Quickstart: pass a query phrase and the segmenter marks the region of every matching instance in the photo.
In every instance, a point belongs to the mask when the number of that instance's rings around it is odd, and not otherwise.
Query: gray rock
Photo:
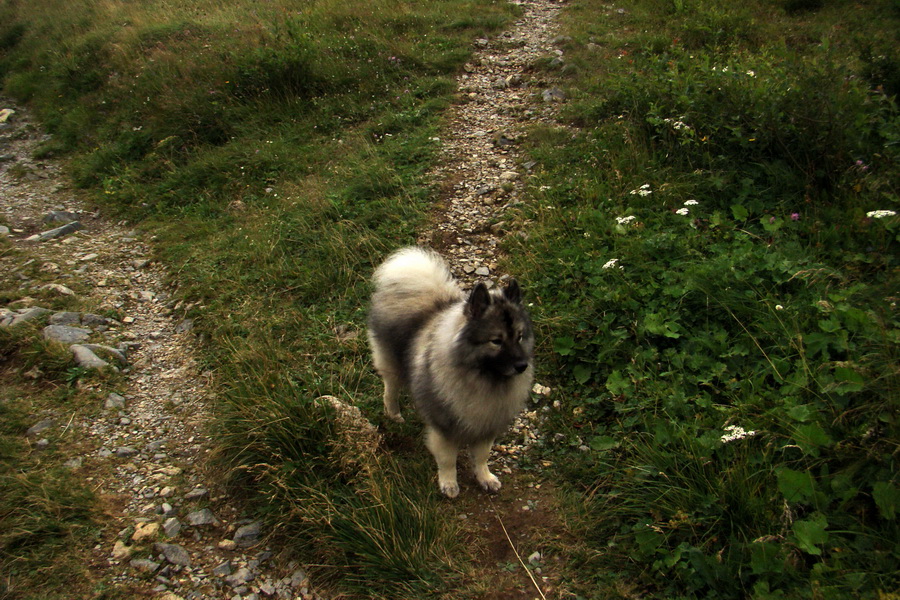
[[[170,517],[164,521],[163,526],[164,531],[167,536],[171,538],[177,537],[181,530],[181,524],[179,520],[174,517]]]
[[[245,547],[251,546],[258,542],[261,532],[261,523],[257,521],[240,527],[236,531],[233,537],[233,541],[239,545]]]
[[[76,213],[67,211],[52,211],[43,217],[43,223],[48,224],[66,224],[78,220],[80,216]]]
[[[230,561],[226,561],[216,567],[212,571],[213,575],[220,577],[226,577],[232,574],[233,570],[232,565]]]
[[[65,344],[77,344],[88,339],[91,333],[91,330],[64,325],[48,325],[43,330],[43,335],[45,339],[59,342]]]
[[[102,326],[108,324],[108,319],[99,315],[87,313],[81,316],[82,325],[93,328],[94,327]]]
[[[192,526],[197,526],[218,525],[218,521],[210,509],[205,508],[200,510],[189,513],[186,518],[188,523]]]
[[[475,269],[475,274],[479,276],[487,276],[491,273],[490,272],[489,268],[487,267],[482,266]]]
[[[5,226],[0,225],[0,236],[8,236],[10,232],[9,228]],[[0,156],[0,162],[4,161],[3,160],[3,156],[2,156]],[[4,156],[8,156],[9,155],[4,155]]]
[[[50,317],[49,322],[51,325],[72,326],[81,324],[81,315],[77,312],[59,312],[54,314]]]
[[[124,408],[125,404],[125,398],[117,393],[110,393],[107,398],[105,402],[105,409],[120,409]]]
[[[84,228],[79,221],[73,221],[60,227],[43,232],[26,238],[26,241],[37,242],[41,242],[67,235]]]
[[[242,567],[233,573],[225,578],[226,583],[233,587],[237,587],[245,584],[253,580],[254,576],[252,572],[245,567]]]
[[[100,369],[106,367],[110,367],[109,363],[98,357],[88,348],[82,345],[74,344],[70,347],[70,351],[73,353],[76,364],[84,368],[93,368]],[[117,370],[114,366],[110,368]]]
[[[123,353],[119,350],[106,345],[96,344],[81,344],[86,348],[95,354],[107,354],[111,356],[122,365],[127,365],[128,363],[127,359]]]
[[[73,470],[77,470],[81,467],[83,463],[83,459],[81,457],[77,457],[68,460],[64,464],[64,466]]]
[[[34,307],[25,310],[14,317],[9,326],[13,327],[20,324],[34,320],[42,316],[52,312],[48,309],[38,307]]]
[[[190,332],[193,328],[194,323],[192,319],[185,319],[176,326],[175,330],[179,333],[183,333]]]
[[[292,574],[290,578],[290,586],[295,589],[299,587],[305,583],[308,579],[306,574],[303,569],[296,569]]]
[[[49,290],[55,292],[61,296],[74,296],[75,292],[63,285],[59,283],[48,283],[47,285],[41,286],[41,290]]]
[[[122,458],[125,458],[133,456],[137,454],[137,450],[132,447],[128,446],[119,446],[115,451],[115,455]]]
[[[555,87],[543,91],[542,96],[544,102],[563,102],[566,98],[566,94],[560,89]]]
[[[141,573],[150,574],[155,572],[160,566],[161,564],[148,559],[135,559],[130,562],[130,566]]]
[[[157,552],[161,553],[170,564],[185,566],[190,566],[191,562],[190,555],[182,546],[176,544],[158,543],[154,545]]]
[[[26,435],[30,437],[34,437],[55,425],[55,421],[51,418],[47,418],[42,420],[27,430]]]
[[[198,500],[206,497],[210,494],[205,488],[199,487],[185,494],[184,499],[187,500]]]

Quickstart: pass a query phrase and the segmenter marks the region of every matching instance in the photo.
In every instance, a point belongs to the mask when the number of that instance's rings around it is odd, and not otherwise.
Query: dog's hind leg
[[[501,487],[501,483],[497,477],[489,470],[487,463],[494,439],[481,442],[470,444],[469,452],[473,463],[474,473],[476,478],[479,483],[486,491],[493,492],[499,491]]]
[[[438,480],[440,491],[449,498],[455,498],[459,493],[459,487],[457,481],[457,472],[456,465],[459,446],[447,438],[434,428],[428,427],[426,434],[426,446],[430,450],[436,461],[438,469]]]
[[[384,383],[384,394],[383,399],[385,411],[388,417],[395,421],[401,423],[405,421],[400,412],[399,403],[399,398],[401,386],[400,378],[392,371],[385,370],[381,373]]]
[[[402,381],[398,373],[396,364],[385,351],[375,337],[370,335],[370,340],[373,350],[373,361],[376,369],[382,377],[384,385],[384,394],[383,399],[385,411],[388,417],[397,422],[403,422],[404,420],[400,413],[399,405],[398,401],[402,385]]]

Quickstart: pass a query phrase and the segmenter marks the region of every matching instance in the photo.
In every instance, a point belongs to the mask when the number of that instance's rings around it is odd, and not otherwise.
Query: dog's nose
[[[515,363],[514,367],[517,373],[521,373],[525,371],[526,370],[528,366],[528,362],[526,361],[521,361],[523,362],[519,362]]]

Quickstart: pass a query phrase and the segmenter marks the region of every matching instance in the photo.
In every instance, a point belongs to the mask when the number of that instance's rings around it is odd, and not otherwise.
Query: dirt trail
[[[270,589],[291,598],[314,598],[298,565],[274,564],[263,535],[249,536],[256,524],[241,519],[238,510],[207,469],[210,378],[198,368],[196,341],[184,316],[191,307],[173,300],[164,269],[151,261],[152,240],[80,202],[54,159],[33,160],[36,148],[47,138],[23,107],[17,107],[0,133],[0,197],[4,197],[2,212],[15,252],[0,257],[3,290],[15,290],[19,297],[2,316],[53,304],[52,294],[66,294],[71,309],[52,318],[76,315],[70,324],[90,333],[91,342],[125,350],[128,361],[120,379],[81,384],[81,396],[97,398],[93,407],[75,407],[68,419],[54,405],[33,416],[35,423],[49,419],[52,424],[34,443],[73,457],[68,464],[93,489],[105,511],[102,536],[86,559],[93,582],[77,582],[79,590],[99,583],[141,597],[190,598],[231,598]],[[49,214],[66,221],[75,218],[82,228],[72,233],[42,242],[28,241],[32,236],[60,225],[44,222]],[[30,373],[40,390],[40,366]],[[9,592],[17,592],[12,579]]]
[[[502,237],[521,233],[527,223],[515,220],[515,211],[533,166],[518,151],[528,126],[551,121],[565,95],[533,67],[539,59],[561,67],[564,60],[556,19],[564,3],[547,0],[518,1],[523,14],[506,32],[492,39],[476,40],[476,50],[459,79],[460,100],[453,108],[441,140],[443,155],[432,175],[443,191],[431,224],[419,237],[419,243],[434,247],[447,257],[456,276],[469,285],[479,280],[495,283],[508,277],[498,271]],[[497,496],[487,498],[473,481],[462,478],[463,492],[451,505],[464,523],[480,569],[489,574],[490,586],[481,597],[493,600],[523,600],[564,597],[563,557],[553,552],[566,533],[557,516],[557,497],[551,485],[540,477],[539,469],[524,473],[520,468],[523,459],[534,462],[528,450],[541,439],[540,423],[542,410],[554,410],[560,403],[539,397],[550,391],[538,386],[535,396],[542,406],[530,405],[492,452],[492,465],[505,486]]]

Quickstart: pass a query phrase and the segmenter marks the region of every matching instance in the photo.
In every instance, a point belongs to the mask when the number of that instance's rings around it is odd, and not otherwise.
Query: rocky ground
[[[11,109],[0,114],[0,211],[17,252],[0,255],[0,271],[17,286],[17,299],[0,312],[0,326],[9,327],[38,317],[50,319],[40,334],[68,346],[77,365],[117,369],[122,376],[91,386],[103,405],[98,418],[41,414],[28,434],[36,447],[67,443],[73,450],[68,466],[78,472],[112,508],[113,534],[93,549],[92,564],[108,571],[110,582],[152,597],[195,599],[317,598],[301,565],[281,560],[257,522],[242,519],[239,509],[218,486],[208,464],[209,443],[206,430],[212,381],[198,366],[196,344],[186,315],[191,308],[174,299],[163,267],[151,261],[152,239],[79,202],[55,161],[32,159],[45,136],[24,109],[3,103]],[[525,225],[508,221],[533,165],[522,161],[518,149],[526,125],[551,116],[565,96],[529,68],[541,58],[560,67],[565,63],[554,20],[562,4],[551,0],[520,1],[522,16],[501,36],[476,41],[475,54],[459,80],[460,97],[442,139],[444,158],[433,174],[444,190],[439,210],[419,241],[441,249],[463,281],[503,279],[496,269],[500,239]],[[539,436],[540,414],[531,411],[518,420],[512,442],[497,449],[499,470],[508,472]],[[529,515],[539,502],[534,485],[509,494],[502,509]],[[48,296],[66,296],[77,309],[47,313]],[[470,516],[500,537],[491,508]],[[520,593],[503,597],[535,597],[539,592],[526,582]],[[523,557],[539,565],[541,553],[526,549]],[[523,519],[509,515],[506,522],[512,527]]]
[[[86,207],[75,197],[58,165],[53,160],[34,160],[35,149],[47,138],[24,109],[17,107],[9,112],[0,134],[0,193],[5,232],[18,251],[0,256],[0,269],[19,297],[0,312],[0,327],[12,327],[40,316],[49,320],[41,335],[69,347],[76,365],[114,369],[122,375],[110,379],[110,389],[99,383],[89,385],[102,404],[98,419],[89,410],[85,417],[39,414],[27,434],[37,450],[55,444],[73,457],[65,464],[82,476],[110,508],[115,525],[107,528],[116,534],[93,548],[92,566],[108,570],[110,584],[169,598],[316,598],[300,566],[275,561],[258,522],[242,519],[238,509],[217,485],[207,466],[210,380],[196,365],[196,342],[184,314],[191,308],[173,300],[163,268],[151,260],[151,239]],[[70,303],[90,310],[48,311],[53,295],[69,297]],[[40,367],[29,375],[40,379]]]

